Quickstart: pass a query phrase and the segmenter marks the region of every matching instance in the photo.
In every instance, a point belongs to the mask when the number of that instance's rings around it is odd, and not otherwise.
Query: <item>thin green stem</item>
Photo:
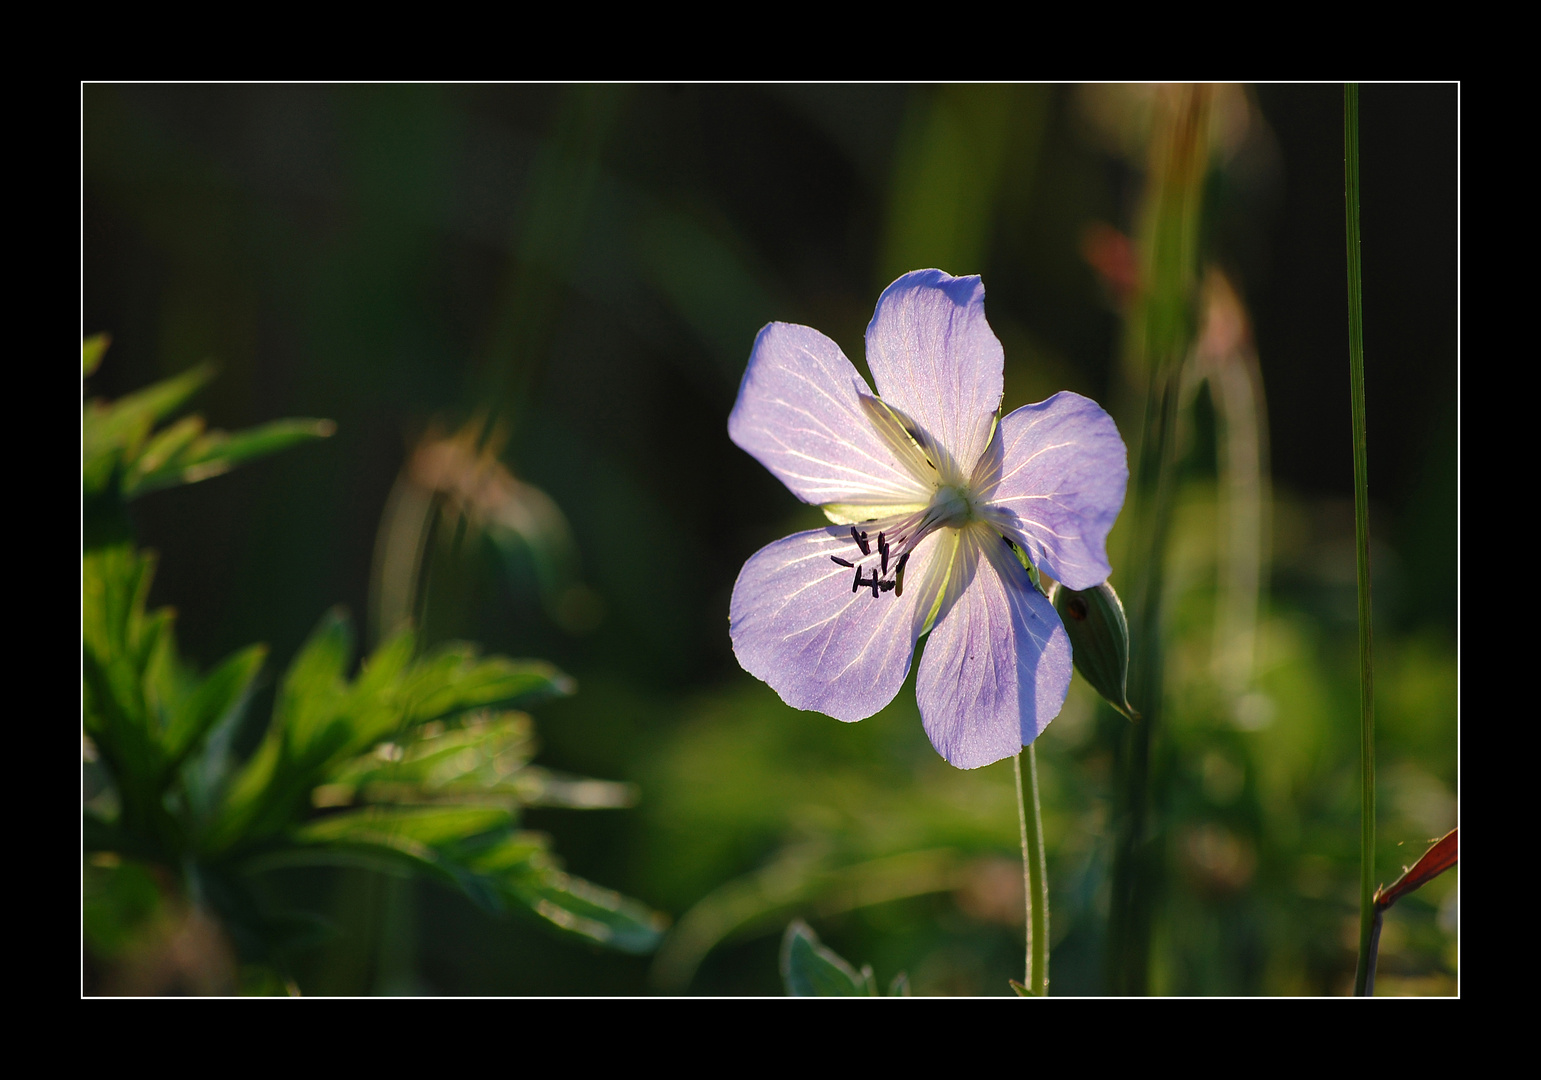
[[[1360,242],[1360,211],[1358,122],[1358,85],[1350,83],[1344,86],[1345,191],[1355,509],[1360,687],[1361,819],[1361,911],[1358,959],[1354,995],[1367,996],[1373,993],[1372,959],[1377,929],[1374,907],[1375,781],[1373,687],[1365,403]]]
[[[1026,959],[1024,986],[1034,996],[1048,996],[1049,934],[1049,907],[1040,797],[1034,745],[1025,748],[1028,761],[1028,781],[1025,796],[1021,764],[1022,754],[1013,759],[1024,870]]]

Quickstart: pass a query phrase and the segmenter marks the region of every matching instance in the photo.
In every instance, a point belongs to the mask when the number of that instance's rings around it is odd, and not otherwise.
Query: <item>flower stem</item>
[[[1026,962],[1024,986],[1033,996],[1048,996],[1049,930],[1049,907],[1039,788],[1037,773],[1035,747],[1031,744],[1024,749],[1028,760],[1028,785],[1025,799],[1020,753],[1013,759],[1024,869]]]
[[[1345,192],[1354,478],[1360,686],[1361,820],[1361,910],[1358,960],[1354,988],[1355,996],[1370,996],[1373,992],[1373,956],[1378,936],[1378,921],[1374,908],[1375,781],[1373,691],[1367,469],[1361,273],[1358,122],[1358,85],[1350,82],[1344,88]]]

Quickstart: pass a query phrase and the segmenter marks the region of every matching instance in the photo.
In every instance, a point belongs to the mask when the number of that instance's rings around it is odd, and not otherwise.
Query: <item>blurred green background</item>
[[[818,327],[862,367],[862,334],[881,288],[920,266],[984,275],[990,323],[1006,348],[1006,410],[1069,388],[1103,401],[1134,440],[1118,358],[1132,264],[1126,248],[1144,189],[1152,86],[87,86],[83,87],[83,333],[109,332],[114,344],[86,394],[113,398],[210,359],[220,375],[196,402],[212,423],[231,430],[294,414],[336,420],[336,436],[225,477],[148,496],[131,507],[138,541],[162,555],[150,602],[175,607],[183,651],[203,669],[243,645],[264,640],[279,671],[334,603],[376,629],[393,609],[392,525],[403,492],[431,491],[466,512],[433,534],[418,617],[430,643],[469,638],[492,652],[549,659],[576,678],[578,694],[535,711],[543,766],[638,786],[633,809],[530,811],[574,872],[642,899],[677,921],[656,957],[621,956],[488,915],[433,883],[383,891],[360,870],[285,871],[273,885],[338,928],[294,973],[303,993],[780,994],[779,935],[796,916],[884,984],[902,969],[916,994],[1001,994],[1021,971],[1022,883],[1009,763],[963,774],[938,758],[921,730],[911,685],[881,714],[854,726],[788,708],[733,660],[725,616],[737,569],[762,544],[823,521],[727,439],[726,422],[757,329],[773,319]],[[1218,94],[1202,230],[1203,262],[1231,286],[1220,306],[1259,408],[1249,439],[1261,469],[1238,479],[1219,382],[1196,383],[1184,416],[1180,498],[1167,577],[1169,709],[1155,749],[1157,828],[1164,859],[1152,962],[1154,990],[1182,994],[1345,994],[1352,979],[1357,918],[1357,691],[1340,87],[1269,85]],[[1457,817],[1457,87],[1371,85],[1361,91],[1362,199],[1380,785],[1378,879],[1389,882]],[[1053,993],[1104,992],[1111,750],[1121,724],[1077,679],[1064,712],[1039,743],[1052,904]],[[1400,903],[1386,919],[1377,992],[1451,994],[1457,989],[1458,870]],[[151,896],[120,938],[93,938],[84,989],[173,992],[189,980],[116,977],[172,946]],[[510,528],[465,528],[488,468],[515,492]],[[1253,506],[1257,536],[1236,547],[1237,506]],[[1236,566],[1255,569],[1255,604],[1236,596]],[[433,447],[471,448],[435,474]]]

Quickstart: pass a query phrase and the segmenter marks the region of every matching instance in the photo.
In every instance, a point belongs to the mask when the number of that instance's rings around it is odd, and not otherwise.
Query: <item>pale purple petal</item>
[[[923,502],[930,494],[878,433],[859,404],[860,395],[871,395],[866,383],[834,342],[810,327],[772,322],[758,334],[729,422],[729,437],[779,478],[799,499],[812,504],[842,503],[885,504]]]
[[[966,479],[988,444],[1003,391],[1003,348],[985,319],[984,290],[979,276],[954,278],[938,270],[923,270],[904,275],[884,290],[866,334],[866,358],[878,391],[885,401],[910,417],[952,461],[939,463],[952,483]]]
[[[769,684],[788,705],[852,722],[873,715],[890,702],[904,683],[924,617],[929,613],[934,592],[927,589],[929,563],[939,538],[934,535],[921,542],[909,556],[904,593],[885,591],[874,597],[870,585],[852,589],[857,570],[833,563],[831,556],[862,560],[847,528],[832,527],[799,533],[766,546],[748,560],[735,583],[730,608],[730,633],[735,653],[744,669]],[[863,569],[867,578],[879,569],[877,557],[869,557]]]
[[[1026,550],[1032,564],[1072,589],[1085,590],[1106,581],[1110,571],[1106,548],[1108,535],[1123,504],[1129,474],[1126,448],[1110,416],[1092,400],[1065,390],[1038,404],[1021,407],[1003,418],[992,448],[975,473],[974,488],[989,505],[989,519]]]
[[[1053,606],[1037,591],[1013,553],[993,535],[987,547],[977,541],[981,531],[970,531],[960,550],[954,573],[968,584],[939,620],[926,642],[917,677],[917,698],[925,730],[939,753],[954,766],[970,770],[1014,755],[1039,735],[1064,704],[1073,667],[1069,639]]]

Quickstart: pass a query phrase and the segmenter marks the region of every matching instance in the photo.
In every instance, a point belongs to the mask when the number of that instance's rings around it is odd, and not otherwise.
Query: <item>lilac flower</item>
[[[821,505],[833,525],[789,536],[762,549],[747,561],[734,587],[729,618],[733,648],[743,668],[769,684],[789,705],[856,722],[890,703],[904,682],[919,636],[930,633],[917,676],[917,698],[925,729],[937,751],[957,768],[975,768],[1014,755],[1041,732],[1064,705],[1072,667],[1070,643],[1054,607],[1036,590],[1016,553],[1071,589],[1085,590],[1107,579],[1106,539],[1123,501],[1128,475],[1126,449],[1109,415],[1087,398],[1067,391],[999,418],[1004,350],[985,319],[982,280],[926,270],[904,275],[883,292],[866,333],[867,360],[880,396],[875,396],[835,343],[810,327],[772,322],[758,334],[729,423],[729,435],[805,502]]]

